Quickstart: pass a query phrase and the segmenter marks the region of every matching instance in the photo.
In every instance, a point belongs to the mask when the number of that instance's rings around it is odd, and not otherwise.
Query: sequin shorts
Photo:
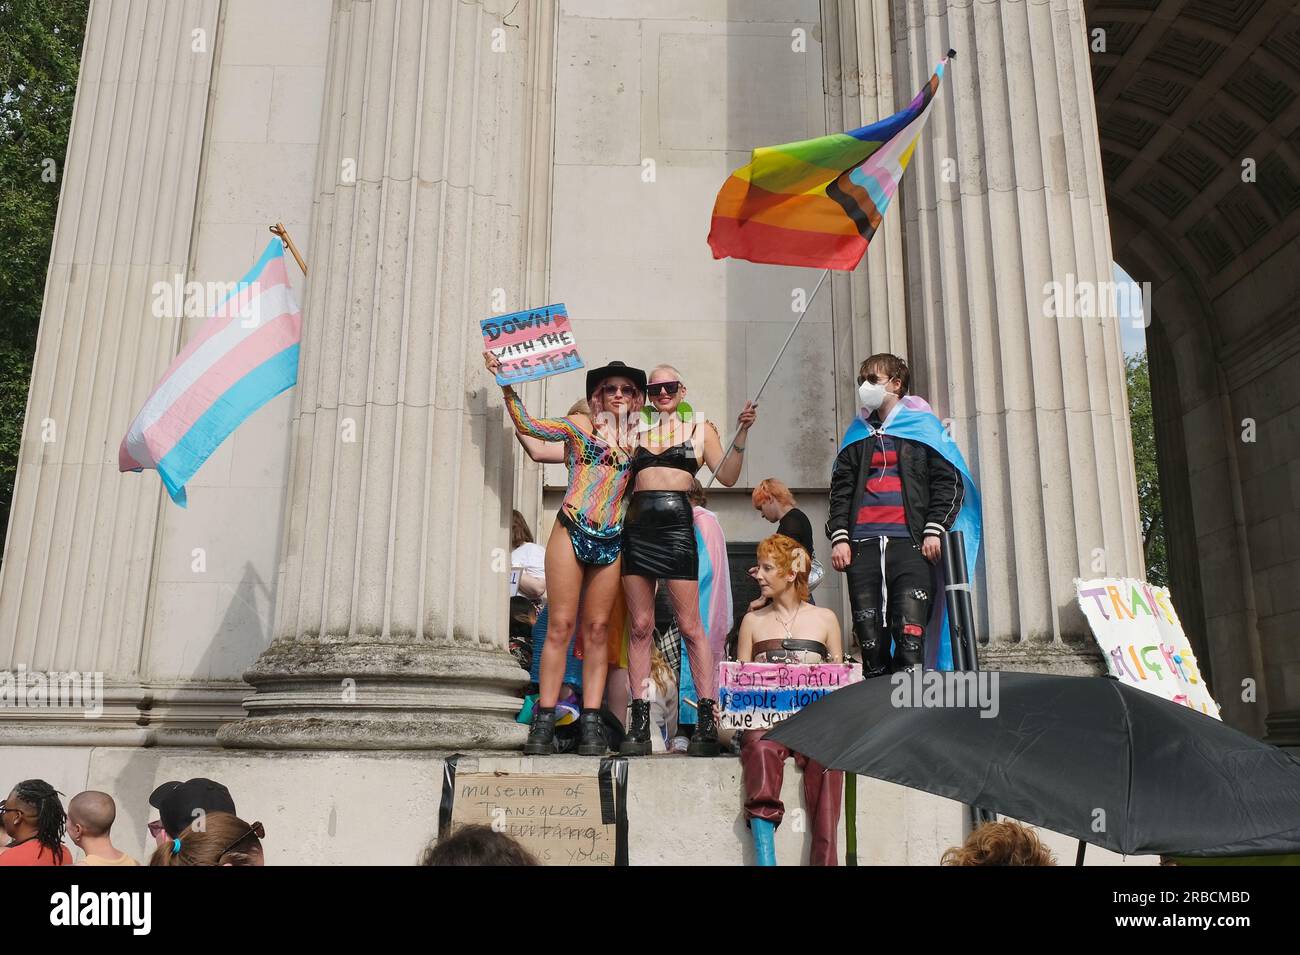
[[[561,511],[557,516],[559,521],[567,530],[577,559],[581,563],[598,566],[609,565],[617,559],[620,553],[621,535],[616,535],[608,539],[596,538],[578,526],[568,515]]]

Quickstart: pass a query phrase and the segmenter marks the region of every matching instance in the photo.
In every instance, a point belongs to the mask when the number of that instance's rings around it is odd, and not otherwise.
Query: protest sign
[[[1104,655],[1109,673],[1123,682],[1218,718],[1219,707],[1210,694],[1166,588],[1131,578],[1097,578],[1088,580],[1074,579],[1079,604]]]
[[[719,700],[721,711],[720,725],[725,728],[740,729],[768,729],[834,690],[862,680],[861,666],[857,664],[814,664],[810,665],[740,662],[724,662],[719,665]]]
[[[457,774],[450,780],[453,796],[448,833],[453,833],[459,825],[482,824],[517,839],[542,865],[595,866],[615,866],[618,844],[617,821],[608,792],[602,801],[602,787],[610,787],[597,776],[482,772]]]
[[[580,357],[565,305],[561,303],[480,320],[485,349],[502,362],[495,381],[502,386],[530,381],[582,368],[585,364]]]

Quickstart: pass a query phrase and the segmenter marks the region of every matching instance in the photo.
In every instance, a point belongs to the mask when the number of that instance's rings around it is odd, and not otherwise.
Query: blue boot
[[[771,821],[759,818],[751,818],[750,823],[755,848],[756,866],[777,866],[774,844],[774,835],[776,827]]]

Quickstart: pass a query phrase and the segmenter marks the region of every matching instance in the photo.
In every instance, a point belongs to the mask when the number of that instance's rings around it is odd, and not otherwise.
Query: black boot
[[[605,756],[609,749],[605,725],[600,712],[596,710],[583,710],[580,716],[579,739],[577,750],[578,755],[589,756]]]
[[[554,753],[556,711],[554,707],[547,708],[535,707],[528,737],[523,749],[524,755],[550,755]]]
[[[631,713],[627,733],[619,749],[620,755],[627,756],[649,755],[651,751],[650,732],[650,703],[646,700],[633,699],[631,706]]]
[[[707,698],[698,700],[697,721],[687,752],[690,756],[717,756],[720,752],[714,711],[716,702]]]

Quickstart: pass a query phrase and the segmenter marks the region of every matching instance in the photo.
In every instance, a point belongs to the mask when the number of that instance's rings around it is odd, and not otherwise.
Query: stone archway
[[[1291,3],[1266,0],[1195,0],[1159,4],[1145,0],[1093,0],[1086,4],[1097,118],[1114,257],[1136,279],[1153,283],[1152,321],[1148,342],[1173,586],[1189,629],[1194,629],[1226,721],[1278,743],[1300,744],[1300,453],[1300,242],[1300,11]],[[1252,681],[1256,700],[1243,699],[1243,681]]]

